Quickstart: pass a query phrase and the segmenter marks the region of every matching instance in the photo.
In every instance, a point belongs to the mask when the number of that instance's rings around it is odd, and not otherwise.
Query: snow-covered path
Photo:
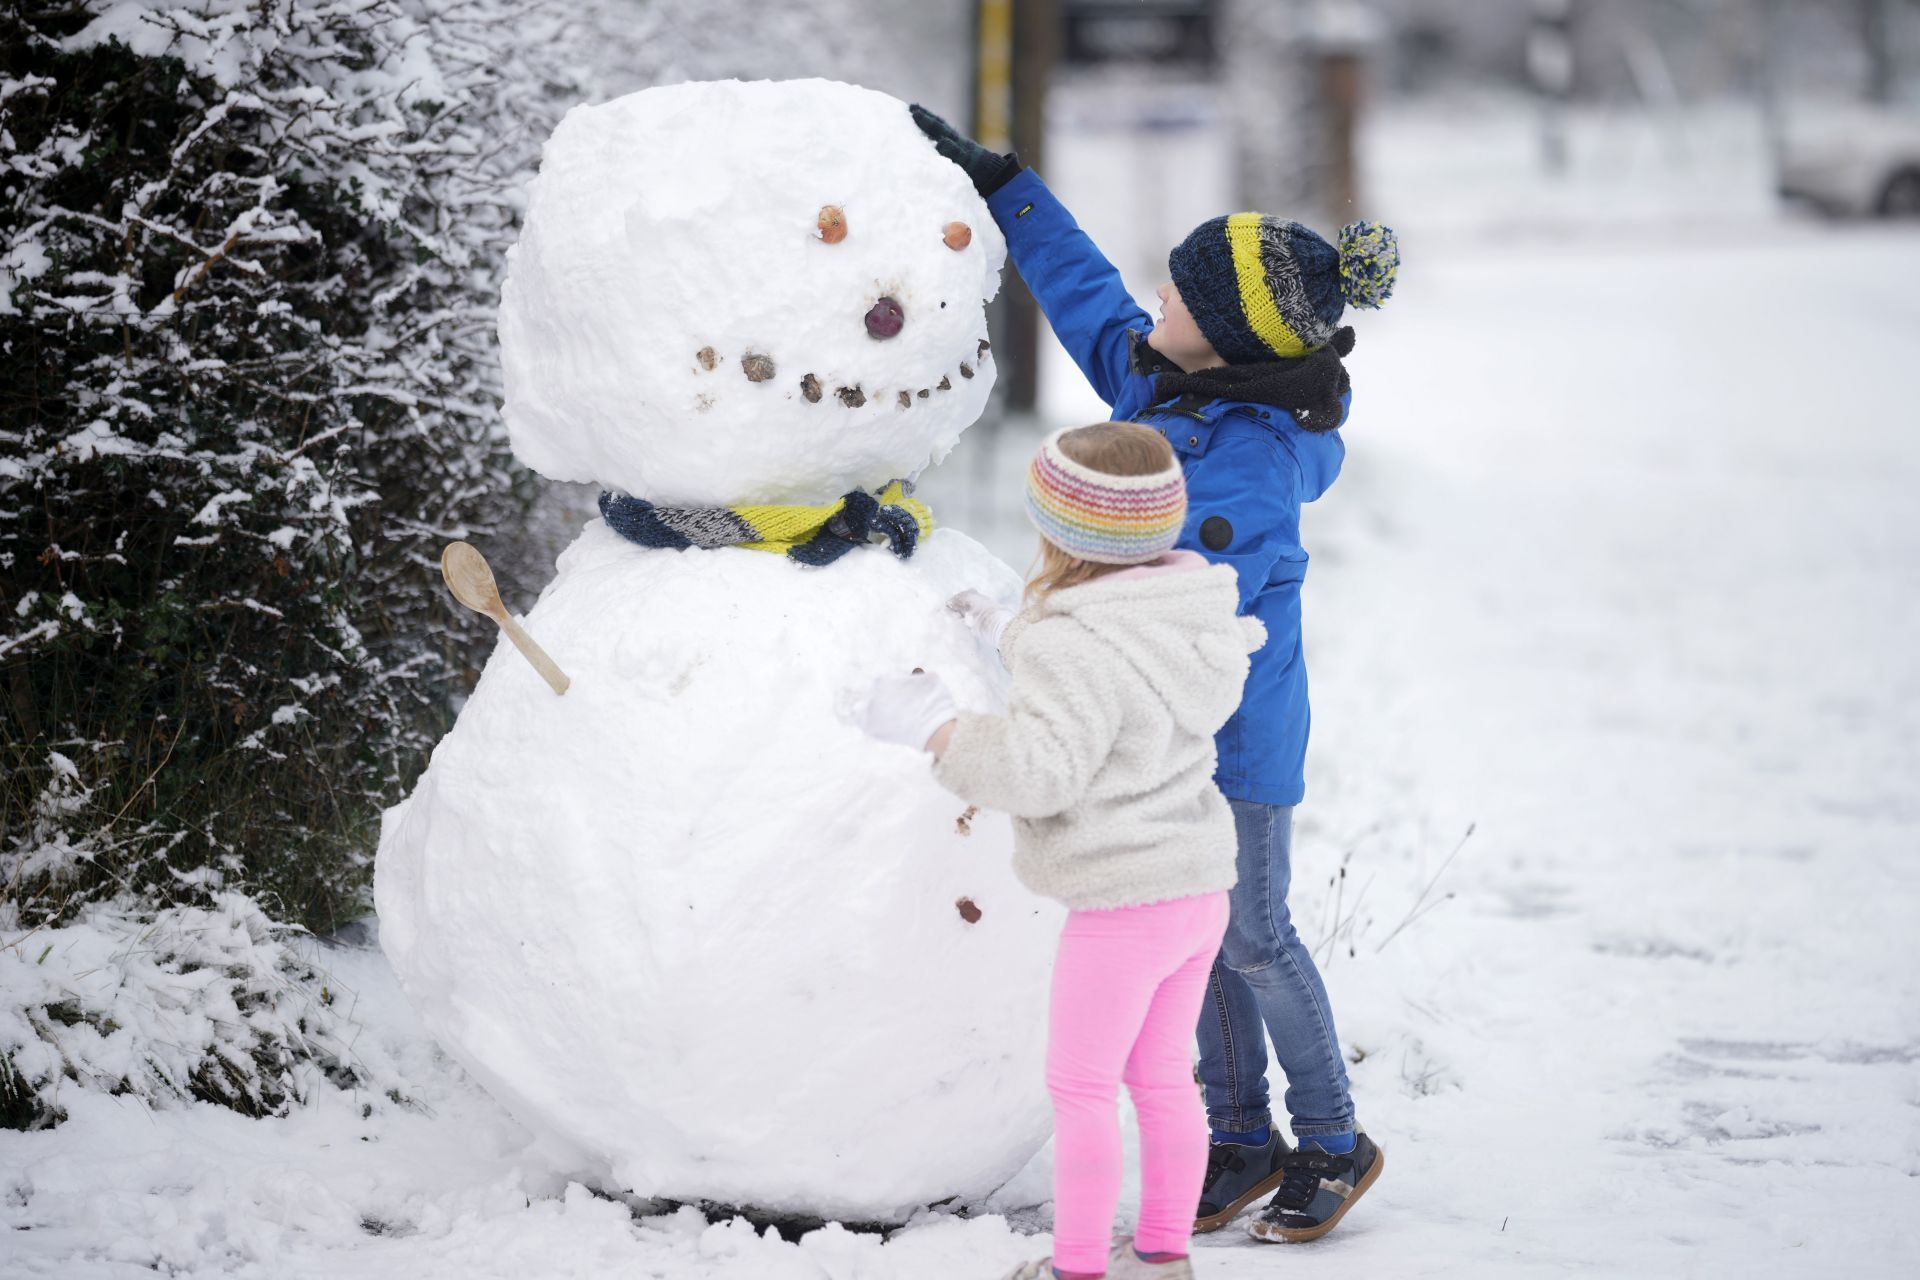
[[[1324,955],[1364,1121],[1390,1153],[1387,1176],[1338,1233],[1309,1248],[1258,1245],[1232,1229],[1198,1242],[1202,1277],[1594,1274],[1652,1276],[1908,1275],[1920,1246],[1920,720],[1920,369],[1920,239],[1889,233],[1778,232],[1741,247],[1691,245],[1411,257],[1399,298],[1364,328],[1347,473],[1310,519],[1309,641],[1317,707],[1309,802],[1300,813],[1296,913]],[[612,1277],[986,1280],[1045,1246],[999,1216],[931,1219],[883,1240],[830,1229],[793,1244],[693,1215],[636,1219],[625,1203],[586,1194],[424,1045],[375,953],[333,955],[339,988],[360,995],[367,1056],[408,1084],[409,1105],[333,1094],[284,1121],[251,1122],[204,1106],[149,1114],[127,1100],[74,1095],[70,1122],[45,1134],[0,1133],[0,1273],[84,1280],[164,1274],[278,1277]],[[1044,1160],[1001,1197],[1008,1211],[1044,1192]],[[1427,912],[1396,932],[1435,875]]]

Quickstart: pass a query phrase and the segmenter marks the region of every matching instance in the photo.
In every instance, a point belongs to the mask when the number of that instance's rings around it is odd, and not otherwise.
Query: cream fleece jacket
[[[1237,617],[1238,591],[1233,569],[1209,565],[1194,552],[1176,551],[1154,564],[1055,592],[1012,620],[1001,640],[1001,653],[1013,678],[1006,716],[962,712],[934,774],[943,785],[971,804],[1003,811],[1015,818],[1015,870],[1027,887],[1079,911],[1122,907],[1229,889],[1235,882],[1235,832],[1230,809],[1212,780],[1216,765],[1214,736],[1238,705],[1251,654],[1265,642],[1265,630],[1256,619]]]

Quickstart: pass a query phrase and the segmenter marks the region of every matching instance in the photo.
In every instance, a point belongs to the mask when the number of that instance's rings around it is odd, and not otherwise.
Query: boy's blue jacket
[[[1309,561],[1299,537],[1300,506],[1319,497],[1337,477],[1345,452],[1338,430],[1307,432],[1284,409],[1241,401],[1215,400],[1193,408],[1155,397],[1154,377],[1134,370],[1131,351],[1155,323],[1133,300],[1117,272],[1033,171],[1023,170],[987,200],[1007,240],[1010,255],[1060,340],[1118,419],[1142,422],[1163,432],[1181,461],[1188,488],[1189,514],[1178,544],[1237,571],[1242,612],[1258,617],[1267,627],[1268,643],[1254,655],[1240,708],[1219,734],[1217,783],[1229,798],[1285,805],[1297,804],[1304,796],[1304,762],[1310,719],[1301,637],[1300,589]],[[1230,525],[1230,535],[1219,549],[1202,543],[1201,525],[1216,516]]]

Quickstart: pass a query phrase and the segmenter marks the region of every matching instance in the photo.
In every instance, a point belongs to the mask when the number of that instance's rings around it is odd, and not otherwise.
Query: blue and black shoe
[[[1194,1228],[1197,1233],[1211,1232],[1226,1225],[1250,1204],[1281,1185],[1283,1174],[1280,1161],[1290,1153],[1289,1146],[1276,1128],[1271,1130],[1265,1144],[1253,1145],[1212,1142],[1209,1148],[1207,1168]]]
[[[1314,1240],[1332,1230],[1334,1226],[1379,1177],[1384,1167],[1384,1155],[1364,1131],[1357,1133],[1352,1152],[1336,1155],[1309,1146],[1280,1158],[1279,1188],[1259,1217],[1249,1224],[1249,1234],[1262,1241],[1299,1243]]]

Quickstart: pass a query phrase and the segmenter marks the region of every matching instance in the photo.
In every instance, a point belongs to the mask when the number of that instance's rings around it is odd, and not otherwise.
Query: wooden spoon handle
[[[565,695],[570,685],[570,680],[558,667],[546,652],[516,620],[503,609],[492,615],[512,642],[544,678],[557,695]]]

